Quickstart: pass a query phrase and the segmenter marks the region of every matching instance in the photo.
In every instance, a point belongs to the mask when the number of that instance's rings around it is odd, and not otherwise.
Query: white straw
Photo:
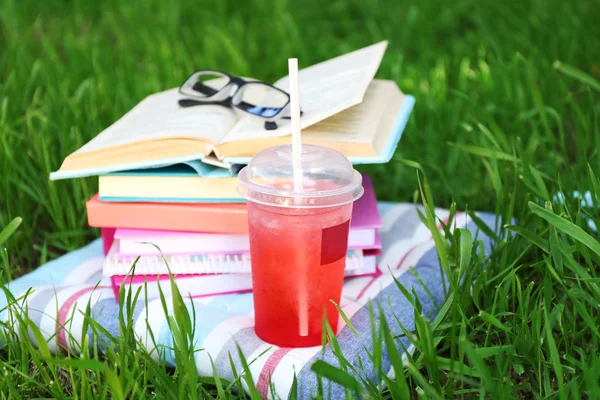
[[[300,112],[298,90],[298,61],[295,57],[288,60],[290,91],[290,99],[292,135],[293,178],[294,182],[294,192],[303,192],[301,161],[302,148],[301,145]],[[299,336],[308,336],[308,291],[306,275],[306,271],[299,276],[301,281],[298,302]]]
[[[301,163],[300,160],[302,151],[301,144],[300,111],[298,91],[298,61],[295,57],[288,59],[290,91],[290,99],[292,136],[292,140],[294,191],[299,192],[303,191]]]

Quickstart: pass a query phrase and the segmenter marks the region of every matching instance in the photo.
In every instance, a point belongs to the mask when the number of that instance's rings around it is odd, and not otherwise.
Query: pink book
[[[102,237],[104,255],[106,256],[108,253],[113,243],[116,230],[116,228],[101,228],[101,239]]]
[[[114,238],[119,240],[118,253],[124,255],[172,255],[177,254],[181,255],[190,254],[233,254],[250,252],[249,236],[244,234],[224,234],[154,231],[121,229],[117,229]],[[381,245],[378,232],[372,229],[368,230],[355,230],[351,229],[349,235],[348,249],[378,249]]]
[[[118,241],[116,241],[111,248],[103,263],[103,275],[107,277],[118,275],[166,275],[170,273],[178,275],[201,274],[249,274],[251,270],[251,261],[249,253],[231,254],[168,255],[161,256],[147,255],[138,256],[122,255],[117,252]],[[345,277],[374,273],[376,269],[376,258],[380,250],[372,249],[370,250],[349,250],[346,256]]]
[[[351,228],[366,229],[371,229],[375,230],[382,227],[382,222],[377,203],[376,197],[371,179],[369,175],[363,174],[363,183],[364,193],[362,197],[354,203],[351,224]]]

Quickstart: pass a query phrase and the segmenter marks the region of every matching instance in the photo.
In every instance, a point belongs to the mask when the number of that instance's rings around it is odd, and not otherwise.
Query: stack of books
[[[290,122],[285,119],[278,121],[276,129],[266,130],[261,119],[252,115],[241,116],[236,110],[220,105],[179,106],[179,100],[183,98],[176,88],[149,96],[124,116],[64,160],[60,170],[51,174],[51,179],[99,176],[99,191],[87,204],[88,224],[101,229],[105,248],[104,274],[111,277],[116,294],[123,285],[136,289],[144,284],[147,297],[157,297],[160,291],[170,295],[172,275],[182,295],[197,297],[252,291],[247,215],[245,201],[236,191],[237,173],[256,152],[271,146],[290,143]],[[346,155],[354,164],[388,162],[394,152],[414,103],[413,97],[402,94],[395,82],[373,79],[387,46],[387,42],[382,42],[301,70],[299,74],[299,90],[302,112],[302,142],[331,147]],[[364,175],[365,194],[354,206],[349,237],[346,272],[348,278],[378,273],[376,257],[381,246],[378,233],[381,223],[371,179]],[[285,76],[273,85],[287,91],[288,82]]]
[[[96,195],[87,204],[89,226],[102,228],[106,255],[103,266],[104,275],[110,276],[116,296],[122,285],[130,286],[136,290],[143,285],[147,287],[147,296],[158,297],[159,286],[165,295],[171,294],[170,273],[174,276],[179,291],[183,294],[195,297],[251,291],[251,265],[246,207],[242,204],[214,203],[209,204],[114,202],[101,201]],[[364,175],[365,195],[355,203],[352,216],[345,275],[351,277],[377,274],[376,257],[381,247],[378,230],[382,224],[370,178]],[[186,222],[182,226],[171,221]]]

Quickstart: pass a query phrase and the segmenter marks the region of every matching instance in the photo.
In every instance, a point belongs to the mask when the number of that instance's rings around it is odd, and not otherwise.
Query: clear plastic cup
[[[352,205],[363,194],[362,177],[352,166],[345,156],[328,148],[311,145],[303,145],[299,167],[302,171],[301,190],[294,190],[294,168],[292,160],[292,146],[288,145],[266,149],[256,154],[247,166],[240,171],[238,190],[247,200],[255,311],[255,328],[257,335],[267,342],[283,347],[305,347],[321,345],[324,314],[333,329],[337,329],[338,313],[331,301],[339,303],[343,282]]]

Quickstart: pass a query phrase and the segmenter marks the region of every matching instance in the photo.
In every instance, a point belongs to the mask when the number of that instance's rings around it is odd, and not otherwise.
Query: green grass
[[[428,206],[490,211],[515,220],[515,226],[502,227],[492,257],[483,260],[463,230],[437,238],[439,255],[452,276],[448,300],[432,323],[416,312],[417,330],[409,333],[417,349],[404,368],[393,350],[398,383],[385,390],[350,377],[347,372],[316,364],[318,372],[377,398],[600,398],[600,276],[600,243],[587,225],[590,218],[600,227],[600,93],[600,4],[596,1],[374,1],[255,1],[226,2],[114,1],[30,2],[4,0],[0,8],[0,229],[19,216],[23,223],[11,234],[0,234],[4,282],[91,240],[99,233],[87,227],[84,203],[97,190],[95,179],[50,182],[47,175],[58,168],[62,159],[123,114],[147,94],[176,86],[195,68],[216,68],[273,82],[286,73],[286,57],[298,56],[302,67],[383,39],[391,42],[377,77],[396,80],[404,92],[416,95],[417,104],[392,164],[360,168],[373,175],[378,195],[384,200],[426,202]],[[231,392],[239,383],[195,376],[184,331],[175,340],[182,355],[179,367],[169,371],[138,346],[122,314],[123,335],[114,339],[116,348],[101,356],[90,350],[82,356],[51,356],[43,345],[36,350],[30,340],[19,340],[16,332],[8,332],[0,356],[0,397],[155,397],[164,398],[237,396]],[[573,190],[592,191],[594,207],[585,209],[570,195]],[[420,196],[415,164],[419,165],[430,187],[430,198]],[[389,343],[389,332],[385,327],[373,336]],[[552,198],[557,192],[566,193],[564,206]],[[472,286],[458,287],[459,277],[474,282]],[[179,315],[173,323],[185,327],[186,317]]]

